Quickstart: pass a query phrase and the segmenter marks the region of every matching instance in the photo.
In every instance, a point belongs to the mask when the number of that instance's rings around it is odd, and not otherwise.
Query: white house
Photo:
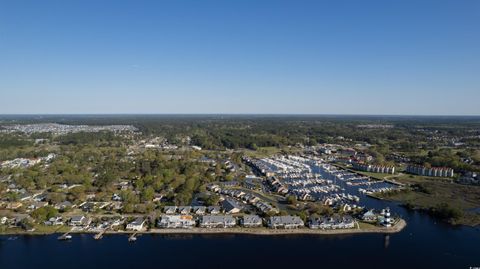
[[[191,228],[195,226],[195,221],[191,215],[164,215],[157,221],[157,226],[161,228]]]
[[[128,224],[127,224],[126,228],[127,230],[140,231],[144,229],[144,226],[147,220],[142,217],[138,217],[138,218]]]

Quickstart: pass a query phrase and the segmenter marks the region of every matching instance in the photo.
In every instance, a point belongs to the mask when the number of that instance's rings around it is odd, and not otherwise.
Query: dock
[[[137,239],[136,235],[137,237],[137,232],[133,233],[133,234],[129,236],[128,241],[131,242],[135,242]]]
[[[98,240],[102,239],[104,234],[107,230],[108,229],[105,229],[103,230],[98,233],[94,235],[94,239],[97,240]]]
[[[59,240],[69,240],[73,237],[70,235],[70,232],[68,232],[62,235],[57,238]]]

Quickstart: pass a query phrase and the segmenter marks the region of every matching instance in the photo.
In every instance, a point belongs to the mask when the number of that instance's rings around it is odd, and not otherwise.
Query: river
[[[381,234],[337,235],[329,236],[319,235],[264,236],[248,235],[143,235],[134,243],[129,243],[125,235],[109,235],[98,241],[93,239],[90,234],[75,235],[72,241],[57,241],[57,235],[37,236],[0,237],[0,269],[21,268],[117,268],[261,268],[448,268],[468,268],[472,266],[480,266],[480,228],[456,227],[438,222],[424,213],[409,211],[390,202],[370,200],[379,207],[388,206],[407,221],[408,225],[402,232],[386,236]]]

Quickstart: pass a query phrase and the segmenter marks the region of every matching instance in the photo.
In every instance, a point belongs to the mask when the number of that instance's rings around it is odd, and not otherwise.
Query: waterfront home
[[[147,220],[142,217],[138,217],[133,221],[127,224],[126,228],[127,230],[140,231],[144,229],[144,226]]]
[[[82,215],[78,216],[72,216],[69,222],[69,225],[72,226],[85,226],[89,224],[90,224],[91,220],[88,218]]]
[[[175,206],[165,206],[164,209],[164,213],[168,214],[172,214],[176,213],[177,209],[177,207]]]
[[[219,206],[209,206],[208,208],[208,212],[211,214],[218,214],[222,211],[221,210]]]
[[[200,227],[205,228],[225,228],[234,227],[236,224],[236,219],[229,215],[205,215],[207,216],[202,216],[200,220]]]
[[[257,215],[244,215],[240,221],[240,222],[242,226],[247,228],[254,227],[258,227],[262,226],[262,218]]]
[[[51,217],[49,220],[44,222],[45,225],[50,226],[62,225],[64,224],[61,216],[56,216],[58,217]]]
[[[242,208],[242,206],[240,205],[234,200],[230,198],[228,198],[222,201],[222,206],[226,214],[234,214],[240,212]]]
[[[274,216],[269,218],[268,222],[268,226],[271,228],[275,229],[279,228],[290,229],[298,228],[304,226],[304,222],[297,216],[293,216],[290,215],[286,216]]]
[[[370,222],[377,221],[377,215],[372,211],[374,210],[370,210],[368,211],[362,215],[362,220]]]
[[[190,215],[164,215],[157,221],[157,226],[161,228],[191,228],[195,226],[195,222],[192,216]]]
[[[205,214],[206,210],[206,207],[204,206],[194,206],[193,209],[193,213],[198,214],[196,215],[201,215]]]
[[[341,217],[339,216],[336,216],[332,217],[321,217],[317,218],[311,217],[309,221],[309,227],[312,229],[349,229],[354,228],[355,223],[352,217],[348,216]]]
[[[190,213],[192,209],[192,207],[190,206],[179,206],[178,209],[177,209],[180,214],[190,214]]]

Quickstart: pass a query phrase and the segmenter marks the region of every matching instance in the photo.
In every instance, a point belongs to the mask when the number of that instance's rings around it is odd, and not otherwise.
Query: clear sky
[[[480,115],[480,1],[406,0],[302,1],[261,0],[123,1],[116,0],[40,1],[0,0],[0,113],[207,113],[405,114],[441,115],[456,114]]]

